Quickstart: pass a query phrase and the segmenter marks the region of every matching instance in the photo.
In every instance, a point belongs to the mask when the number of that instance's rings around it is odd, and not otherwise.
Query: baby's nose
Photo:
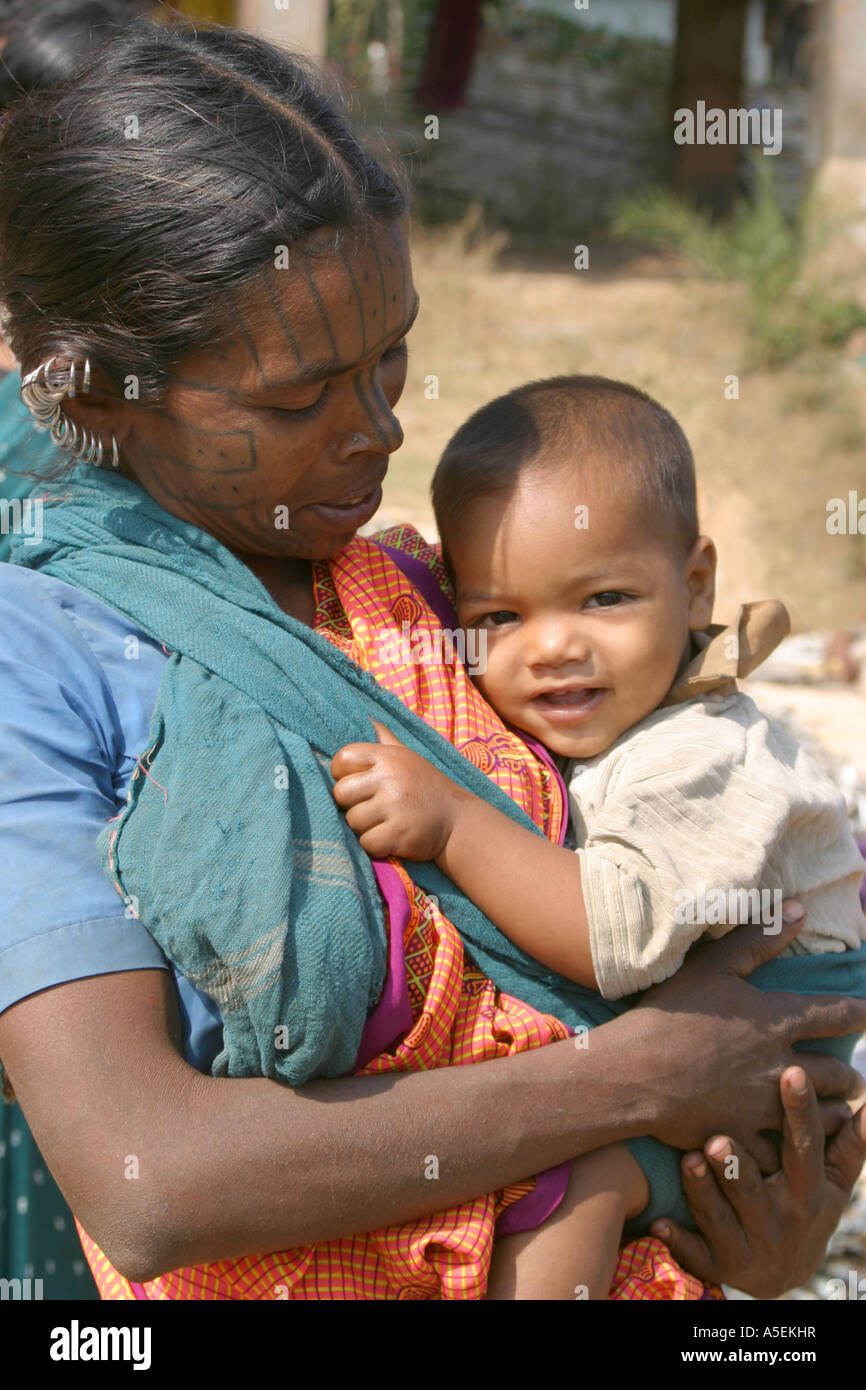
[[[558,666],[568,663],[583,664],[589,660],[591,654],[589,644],[583,634],[572,624],[565,622],[553,622],[541,625],[535,635],[535,650],[537,663],[549,666]]]

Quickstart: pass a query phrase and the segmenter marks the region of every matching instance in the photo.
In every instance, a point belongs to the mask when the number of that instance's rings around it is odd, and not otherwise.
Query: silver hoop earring
[[[77,387],[76,378],[78,364],[72,361],[67,369],[61,368],[52,374],[51,369],[57,358],[53,356],[23,378],[20,393],[23,402],[33,417],[36,428],[41,431],[48,431],[52,441],[57,447],[72,454],[73,460],[98,467],[102,464],[104,452],[103,440],[92,430],[78,426],[62,412],[61,403],[65,398],[74,399]],[[84,360],[80,388],[83,395],[90,391],[91,370],[89,358]],[[116,438],[112,430],[112,465],[115,469],[119,463],[119,453]]]

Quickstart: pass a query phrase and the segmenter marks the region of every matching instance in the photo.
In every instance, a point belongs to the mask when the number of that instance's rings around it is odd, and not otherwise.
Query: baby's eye
[[[620,591],[603,591],[599,593],[591,596],[587,601],[585,606],[592,607],[609,608],[620,604],[627,599],[628,596]]]
[[[519,619],[515,612],[508,610],[499,610],[486,614],[477,621],[476,625],[504,626]]]

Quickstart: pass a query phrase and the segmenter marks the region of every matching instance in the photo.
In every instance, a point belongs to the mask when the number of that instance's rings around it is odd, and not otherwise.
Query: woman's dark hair
[[[325,227],[356,234],[406,213],[409,201],[403,184],[361,148],[311,65],[251,34],[217,27],[165,27],[139,20],[95,50],[69,82],[15,102],[0,125],[0,303],[4,305],[6,335],[25,372],[54,354],[89,359],[116,389],[132,375],[142,396],[157,397],[178,358],[229,331],[231,301],[290,245]]]
[[[58,83],[69,77],[86,53],[107,38],[117,26],[125,25],[138,14],[152,11],[156,7],[153,0],[28,0],[28,4],[15,6],[7,11],[0,10],[0,30],[6,42],[0,55],[0,109],[5,109],[24,92]]]
[[[631,385],[599,376],[575,375],[530,382],[490,402],[472,415],[448,442],[434,474],[431,488],[434,511],[446,561],[453,578],[448,541],[470,505],[478,498],[497,494],[508,496],[525,469],[571,463],[579,470],[584,462],[602,459],[611,477],[644,498],[648,522],[672,533],[686,555],[699,535],[694,462],[690,445],[675,418],[648,394]]]

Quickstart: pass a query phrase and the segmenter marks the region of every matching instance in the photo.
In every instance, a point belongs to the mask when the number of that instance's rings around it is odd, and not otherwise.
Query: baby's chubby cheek
[[[514,672],[508,669],[502,660],[497,660],[497,652],[479,647],[476,668],[471,674],[473,682],[486,701],[504,717],[508,717],[509,712],[516,707],[514,691],[518,688]]]

